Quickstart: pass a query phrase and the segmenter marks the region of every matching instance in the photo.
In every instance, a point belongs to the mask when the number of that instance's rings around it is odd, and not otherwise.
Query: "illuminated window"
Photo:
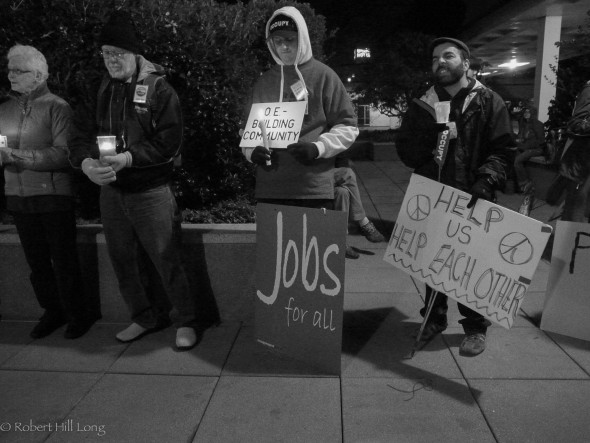
[[[354,58],[355,60],[360,59],[370,59],[371,57],[371,53],[369,48],[364,48],[362,49],[355,49]]]
[[[366,105],[358,105],[357,108],[357,114],[358,126],[370,126],[370,106]]]

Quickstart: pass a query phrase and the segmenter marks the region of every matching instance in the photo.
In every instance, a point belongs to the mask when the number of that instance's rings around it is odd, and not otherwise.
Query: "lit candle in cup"
[[[112,156],[116,155],[116,136],[98,136],[97,141],[101,158],[104,156]]]
[[[436,116],[437,123],[445,123],[449,122],[450,108],[450,101],[441,101],[439,102],[435,102],[434,105]]]
[[[259,119],[258,123],[258,127],[260,128],[261,133],[264,147],[270,152],[269,142],[266,129],[262,120],[263,119]],[[266,165],[269,166],[271,165],[271,161],[270,159],[266,161]]]

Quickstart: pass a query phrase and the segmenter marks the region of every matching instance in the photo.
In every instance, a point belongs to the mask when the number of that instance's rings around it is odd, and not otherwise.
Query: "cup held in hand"
[[[116,136],[98,136],[97,141],[101,158],[104,156],[111,156],[116,155]]]
[[[440,102],[435,102],[434,105],[436,116],[437,123],[445,123],[449,122],[450,108],[450,101],[442,101]]]

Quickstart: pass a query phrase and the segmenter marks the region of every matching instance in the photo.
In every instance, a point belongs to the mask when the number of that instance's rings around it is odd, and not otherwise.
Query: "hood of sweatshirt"
[[[298,30],[298,50],[295,62],[295,65],[300,65],[310,60],[313,57],[308,28],[305,21],[299,10],[294,7],[286,6],[274,12],[266,25],[266,36],[268,48],[277,64],[284,65],[278,53],[275,51],[273,43],[269,39],[270,35],[269,28],[274,18],[278,15],[284,15],[289,17],[294,20]]]

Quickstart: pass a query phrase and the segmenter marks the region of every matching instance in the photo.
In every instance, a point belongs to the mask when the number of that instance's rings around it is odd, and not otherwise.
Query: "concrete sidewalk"
[[[386,243],[372,244],[359,235],[350,235],[348,242],[362,252],[358,260],[346,260],[346,285],[341,377],[317,375],[311,368],[271,353],[253,340],[254,321],[227,322],[207,331],[200,346],[187,353],[173,351],[174,330],[168,329],[131,344],[119,344],[113,337],[126,324],[98,323],[81,340],[65,341],[62,330],[42,340],[31,340],[28,335],[34,322],[0,321],[0,441],[101,442],[344,442],[586,442],[590,435],[590,343],[540,331],[539,326],[550,263],[542,260],[513,329],[494,326],[488,330],[488,349],[475,359],[458,356],[458,347],[463,335],[456,303],[450,302],[449,328],[412,358],[407,360],[420,319],[421,300],[410,278],[383,261]],[[367,214],[388,234],[399,210],[411,172],[397,161],[355,162]],[[521,198],[500,194],[500,203],[515,210]],[[553,210],[541,205],[531,215],[546,222]]]

